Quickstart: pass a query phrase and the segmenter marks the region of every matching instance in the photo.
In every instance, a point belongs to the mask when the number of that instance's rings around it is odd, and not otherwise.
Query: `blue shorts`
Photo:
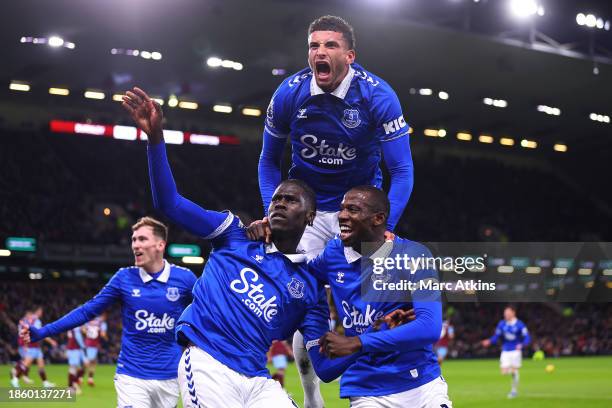
[[[71,366],[77,367],[82,365],[85,358],[84,359],[84,354],[81,349],[78,349],[74,350],[67,350],[66,352],[68,359],[68,364]]]
[[[25,356],[34,360],[41,358],[43,358],[43,354],[41,348],[37,347],[38,348],[29,348],[25,349]]]
[[[272,357],[272,363],[275,369],[285,369],[287,366],[287,356],[283,355],[277,355]]]
[[[95,361],[97,359],[98,349],[97,347],[87,347],[86,350],[86,356],[87,360],[91,361]]]
[[[439,347],[436,349],[436,353],[439,359],[443,360],[447,355],[448,353],[448,348],[446,347]]]
[[[26,357],[26,349],[24,347],[20,346],[19,348],[18,346],[18,352],[21,359],[25,359]]]

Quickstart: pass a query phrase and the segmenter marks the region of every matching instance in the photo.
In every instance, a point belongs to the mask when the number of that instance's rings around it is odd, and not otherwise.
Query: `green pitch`
[[[465,407],[476,408],[480,407],[561,408],[571,407],[606,408],[612,406],[612,357],[595,357],[591,358],[575,358],[549,359],[539,362],[526,360],[522,369],[518,398],[510,401],[505,397],[510,388],[510,377],[499,375],[498,360],[456,361],[447,361],[443,367],[443,373],[449,384],[449,393],[455,407]],[[93,408],[113,406],[116,400],[113,385],[114,366],[100,366],[97,371],[95,389],[84,385],[83,394],[77,397],[77,403],[62,404],[56,403],[34,404],[21,403],[14,406],[22,408],[42,406],[56,407],[65,406],[76,408]],[[348,407],[348,402],[338,398],[339,382],[329,384],[323,384],[322,390],[327,408]],[[292,394],[298,404],[302,406],[303,398],[298,376],[294,365],[290,365],[286,381],[287,391]],[[49,379],[61,386],[66,386],[67,367],[63,365],[55,365],[47,368]],[[31,369],[31,378],[36,380],[35,386],[41,386],[35,369]],[[552,363],[555,367],[553,373],[546,373],[545,366]],[[0,387],[9,386],[7,375],[4,383]],[[8,374],[9,366],[0,366]]]

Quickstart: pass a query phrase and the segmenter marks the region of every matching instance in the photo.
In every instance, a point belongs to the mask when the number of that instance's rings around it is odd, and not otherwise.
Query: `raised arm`
[[[179,194],[172,174],[166,153],[162,127],[163,115],[161,107],[142,90],[134,87],[133,92],[129,91],[123,96],[123,105],[137,125],[148,135],[148,146],[147,150],[150,180],[153,198],[154,206],[170,219],[192,233],[204,238],[209,238],[228,218],[228,214],[204,209]]]
[[[261,196],[264,208],[264,214],[268,215],[267,213],[272,196],[276,188],[281,183],[281,164],[282,156],[286,141],[286,139],[277,136],[264,128],[263,137],[263,143],[258,165],[258,178]]]
[[[405,135],[394,139],[382,142],[382,149],[385,163],[390,175],[390,187],[388,195],[390,203],[390,214],[387,223],[387,230],[393,231],[403,212],[412,192],[414,180],[414,170],[410,147],[409,136]]]
[[[120,299],[121,295],[118,272],[111,279],[94,298],[81,306],[73,310],[59,319],[40,328],[32,327],[27,327],[20,332],[20,336],[27,342],[37,342],[47,337],[56,335],[82,325],[100,314],[107,308],[116,301]]]

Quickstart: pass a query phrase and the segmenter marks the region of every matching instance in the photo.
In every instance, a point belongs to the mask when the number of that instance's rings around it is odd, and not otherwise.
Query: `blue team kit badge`
[[[342,117],[342,122],[345,126],[349,128],[353,128],[357,127],[361,123],[361,119],[359,117],[359,111],[356,109],[345,109],[344,112],[343,119]]]
[[[169,301],[174,302],[178,300],[180,296],[179,291],[180,290],[176,287],[168,287],[167,290],[166,297]]]
[[[288,290],[292,297],[297,298],[302,298],[304,294],[304,283],[300,281],[295,278],[292,278],[291,283],[290,281],[287,285]]]

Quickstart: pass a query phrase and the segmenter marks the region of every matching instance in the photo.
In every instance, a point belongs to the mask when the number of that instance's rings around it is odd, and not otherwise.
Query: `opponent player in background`
[[[23,376],[24,382],[30,384],[33,382],[28,375],[31,364],[36,361],[38,368],[38,372],[42,382],[43,387],[47,388],[51,388],[55,386],[53,382],[48,381],[45,368],[45,362],[43,352],[39,341],[25,344],[22,338],[18,337],[19,352],[22,360],[18,362],[11,372],[11,385],[14,387],[19,387],[19,378]],[[18,330],[20,331],[25,327],[31,326],[40,328],[42,326],[41,319],[43,315],[43,307],[35,307],[34,309],[27,311],[23,318],[19,321]],[[53,347],[57,347],[57,342],[52,339],[44,339]]]
[[[259,184],[265,212],[267,211],[273,192],[281,180],[281,160],[287,138],[291,135],[292,159],[289,177],[303,180],[314,189],[317,199],[317,216],[313,225],[307,227],[300,245],[310,260],[322,251],[327,241],[339,233],[337,215],[342,197],[351,187],[359,185],[382,186],[380,163],[383,157],[391,178],[389,194],[391,209],[386,228],[392,232],[409,199],[413,184],[413,168],[408,134],[409,127],[404,118],[398,98],[392,88],[383,80],[355,63],[355,38],[353,29],[342,17],[324,16],[312,22],[308,30],[308,67],[284,80],[273,95],[268,108],[263,135],[263,145],[259,162]],[[305,408],[320,407],[324,404],[316,380],[308,361],[298,332],[293,341],[295,353],[305,394]]]
[[[389,202],[384,192],[372,186],[358,186],[348,191],[342,201],[339,216],[340,237],[329,241],[324,251],[308,264],[310,272],[330,286],[345,336],[330,332],[326,334],[321,345],[329,357],[342,357],[362,352],[373,353],[359,358],[343,372],[340,384],[340,397],[349,399],[352,408],[399,408],[404,407],[427,408],[450,408],[452,404],[447,395],[447,385],[441,375],[440,367],[431,347],[439,338],[442,326],[442,308],[438,291],[428,290],[411,292],[411,302],[401,299],[377,295],[371,299],[364,297],[364,287],[375,275],[367,275],[364,265],[377,259],[393,259],[398,255],[402,257],[431,257],[429,250],[422,245],[399,237],[386,241],[385,231],[389,209]],[[391,331],[367,332],[377,319],[393,311],[414,308],[415,320]],[[430,279],[438,279],[435,270],[419,269],[405,277],[416,283]],[[250,226],[249,236],[254,237],[251,231],[256,230],[255,237],[262,238],[264,234],[261,226]],[[367,253],[364,244],[371,246]],[[401,281],[397,276],[394,282]]]
[[[178,402],[179,388],[177,377],[177,369],[182,350],[175,340],[174,332],[175,322],[192,299],[191,291],[197,278],[190,270],[167,262],[163,257],[166,246],[168,230],[163,223],[150,217],[144,217],[132,226],[132,249],[136,265],[120,269],[93,299],[54,322],[40,328],[32,326],[24,328],[21,334],[26,342],[36,342],[43,338],[64,332],[88,322],[117,301],[121,304],[123,329],[121,349],[118,360],[115,386],[119,408],[138,407],[175,408]]]
[[[168,217],[192,233],[210,241],[213,248],[202,275],[193,289],[193,302],[180,317],[177,326],[177,338],[186,348],[179,366],[182,399],[185,407],[211,407],[288,408],[295,406],[277,381],[272,380],[266,367],[266,354],[273,340],[282,340],[299,329],[308,345],[310,357],[318,374],[326,381],[335,378],[361,354],[330,361],[319,352],[318,340],[327,331],[329,312],[323,286],[306,268],[306,257],[296,250],[306,225],[313,223],[316,210],[315,194],[303,181],[285,180],[275,190],[269,206],[269,219],[274,238],[270,244],[250,241],[240,220],[231,213],[206,210],[183,197],[178,193],[167,158],[162,129],[163,114],[160,106],[138,87],[124,96],[124,105],[137,125],[149,136],[147,152],[154,205]]]
[[[526,325],[516,317],[516,310],[514,306],[509,305],[504,310],[504,318],[498,324],[493,336],[481,342],[484,347],[488,347],[492,344],[496,344],[501,338],[502,344],[502,351],[500,357],[500,367],[502,375],[510,374],[512,378],[511,390],[507,398],[515,398],[518,394],[519,374],[519,370],[522,364],[522,351],[530,342],[530,336]]]
[[[437,356],[438,362],[441,366],[448,353],[448,348],[450,343],[454,338],[454,328],[450,322],[450,319],[448,319],[443,322],[441,331],[440,338],[434,347]]]
[[[85,339],[87,366],[88,379],[87,381],[88,385],[93,387],[95,384],[94,378],[96,365],[97,365],[98,355],[101,339],[108,340],[107,333],[106,313],[104,313],[85,324]]]
[[[275,371],[272,375],[272,379],[278,381],[281,385],[281,387],[284,387],[284,383],[285,373],[288,363],[288,358],[293,357],[293,353],[291,348],[285,339],[273,342],[268,353],[269,357],[268,363],[272,363]]]
[[[87,365],[85,354],[85,344],[82,331],[84,327],[75,327],[67,332],[68,343],[67,341],[66,351],[69,368],[68,373],[68,387],[73,389],[77,395],[81,393],[81,382],[84,372],[84,370]]]

